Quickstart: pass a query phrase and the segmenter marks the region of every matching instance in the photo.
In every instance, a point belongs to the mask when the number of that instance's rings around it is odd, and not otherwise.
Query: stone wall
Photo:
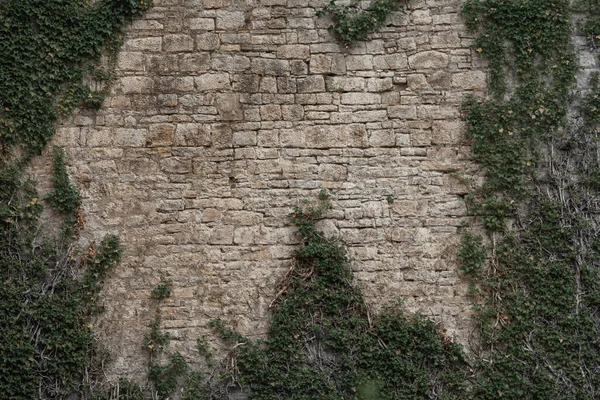
[[[392,14],[387,25],[368,40],[345,49],[326,31],[330,21],[315,15],[329,0],[154,0],[156,6],[129,28],[118,64],[118,79],[99,113],[79,110],[59,127],[54,143],[65,147],[71,160],[71,169],[84,197],[85,239],[98,239],[108,232],[120,234],[125,259],[107,282],[104,292],[106,312],[94,326],[115,357],[112,373],[140,376],[148,361],[139,347],[156,304],[149,294],[163,276],[174,281],[174,295],[164,303],[164,327],[174,336],[172,347],[190,358],[197,358],[195,339],[209,332],[208,320],[219,316],[249,337],[265,333],[268,308],[278,280],[290,267],[290,256],[298,241],[285,216],[303,199],[314,199],[322,187],[334,193],[333,207],[322,227],[343,236],[349,246],[357,279],[374,310],[400,296],[409,310],[430,315],[463,343],[469,334],[469,307],[465,284],[457,275],[456,253],[459,241],[456,229],[466,212],[461,197],[467,190],[456,174],[470,169],[468,146],[464,143],[460,104],[467,94],[485,93],[485,68],[472,52],[459,15],[461,0],[410,0],[406,12]],[[39,175],[50,172],[47,154],[36,162]]]

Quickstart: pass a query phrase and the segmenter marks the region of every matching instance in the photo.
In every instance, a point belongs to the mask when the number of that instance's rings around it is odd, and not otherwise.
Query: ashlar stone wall
[[[357,280],[374,310],[401,296],[409,311],[425,313],[441,323],[458,341],[468,340],[470,303],[457,272],[456,253],[460,237],[455,232],[466,212],[461,197],[467,190],[457,175],[471,168],[468,146],[464,143],[460,104],[467,94],[485,93],[486,75],[480,61],[469,48],[470,41],[459,16],[461,0],[409,0],[406,12],[393,14],[384,29],[348,49],[337,43],[326,29],[331,22],[315,15],[329,0],[154,0],[155,7],[128,29],[112,92],[98,114],[82,109],[60,125],[54,143],[65,147],[71,160],[70,169],[84,197],[85,240],[99,239],[106,233],[120,234],[125,259],[106,283],[103,296],[106,311],[94,328],[114,355],[113,373],[141,376],[148,362],[139,347],[157,302],[149,294],[163,276],[174,281],[174,295],[163,304],[164,327],[173,337],[172,347],[191,359],[198,358],[195,339],[209,333],[208,320],[218,316],[250,338],[264,335],[269,304],[275,294],[277,281],[290,268],[290,256],[298,241],[286,217],[293,207],[325,187],[333,193],[333,208],[322,223],[326,230],[342,235],[349,247]],[[39,176],[49,173],[49,155],[37,160]]]

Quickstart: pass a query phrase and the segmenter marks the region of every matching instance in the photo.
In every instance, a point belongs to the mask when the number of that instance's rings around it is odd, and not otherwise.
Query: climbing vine
[[[588,42],[594,50],[597,50],[600,45],[600,21],[598,17],[600,17],[600,2],[597,0],[576,0],[574,3],[574,7],[576,11],[583,14],[585,16],[578,22],[578,27],[586,36]]]
[[[336,0],[332,0],[324,8],[317,13],[317,16],[323,16],[327,15],[333,20],[333,24],[327,28],[340,41],[347,47],[358,41],[365,39],[368,34],[380,28],[391,13],[403,9],[399,0],[373,0],[366,9],[361,9],[355,0],[349,5],[336,4]]]
[[[81,398],[91,397],[101,376],[99,368],[106,356],[96,345],[91,317],[101,309],[97,301],[106,274],[120,260],[119,240],[114,236],[106,236],[99,245],[81,251],[73,245],[73,240],[83,223],[79,209],[81,202],[79,194],[69,180],[65,165],[66,157],[62,149],[55,149],[52,171],[54,190],[42,199],[35,189],[36,183],[26,178],[26,171],[29,160],[43,149],[54,133],[54,123],[59,115],[67,115],[79,104],[97,107],[101,104],[120,39],[122,26],[150,6],[142,0],[102,0],[90,5],[80,0],[21,0],[0,2],[0,141],[0,320],[0,392],[5,399],[64,398],[77,394]],[[45,201],[65,219],[59,235],[44,237],[40,235],[40,217]],[[107,56],[108,71],[102,64],[103,51]]]
[[[491,100],[481,102],[471,99],[464,104],[468,138],[473,142],[473,156],[482,166],[487,181],[466,198],[468,209],[488,232],[489,264],[482,269],[482,238],[466,232],[459,255],[463,272],[472,278],[473,295],[479,332],[480,349],[476,349],[476,378],[472,393],[476,399],[544,399],[590,399],[598,397],[600,358],[600,322],[597,315],[599,274],[597,249],[593,249],[599,227],[593,216],[597,213],[597,193],[594,184],[598,168],[598,133],[595,129],[594,109],[596,100],[593,93],[580,101],[583,119],[567,119],[576,68],[576,63],[570,39],[570,6],[567,0],[486,0],[468,0],[462,10],[468,27],[476,36],[473,49],[489,60]],[[594,35],[596,20],[589,19],[581,25],[589,38]],[[589,13],[597,2],[582,1]]]
[[[246,391],[251,399],[421,399],[426,398],[449,399],[462,399],[466,389],[465,360],[459,346],[443,336],[433,322],[418,316],[409,316],[402,312],[400,304],[391,305],[378,316],[370,315],[359,290],[354,286],[347,251],[340,237],[326,235],[315,227],[315,222],[329,206],[328,194],[322,190],[318,203],[307,203],[295,209],[291,217],[303,242],[294,253],[295,262],[281,285],[279,293],[272,305],[268,334],[265,340],[253,341],[228,328],[220,319],[210,322],[223,338],[235,345],[234,362],[230,385],[236,384]]]

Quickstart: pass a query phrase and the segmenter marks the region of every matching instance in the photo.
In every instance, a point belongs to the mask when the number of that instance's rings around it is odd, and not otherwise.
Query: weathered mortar
[[[469,303],[464,282],[457,275],[456,253],[459,241],[456,229],[466,213],[460,196],[467,191],[454,174],[469,169],[469,148],[463,143],[460,104],[467,93],[484,93],[487,80],[480,60],[473,56],[459,14],[461,0],[412,0],[406,12],[392,15],[387,26],[367,40],[345,50],[327,31],[328,21],[315,15],[329,0],[155,0],[155,7],[130,27],[119,59],[117,81],[103,108],[97,114],[81,110],[59,127],[54,143],[65,147],[84,199],[87,238],[99,238],[108,232],[121,235],[125,259],[107,282],[104,292],[106,312],[94,326],[116,358],[112,373],[142,376],[147,361],[139,346],[157,303],[149,294],[163,276],[174,281],[174,295],[164,303],[164,326],[175,338],[171,346],[190,358],[198,358],[195,339],[208,332],[208,320],[219,316],[250,337],[264,334],[268,309],[279,279],[290,266],[290,256],[298,241],[285,216],[303,199],[313,199],[321,187],[334,192],[333,208],[322,226],[343,236],[350,249],[357,279],[375,310],[400,296],[409,310],[431,315],[463,343],[469,334]],[[36,169],[47,171],[48,156],[39,160]]]

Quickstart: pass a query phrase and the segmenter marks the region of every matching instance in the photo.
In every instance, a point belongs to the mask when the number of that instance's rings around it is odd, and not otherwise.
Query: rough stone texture
[[[155,7],[128,29],[113,90],[97,115],[82,109],[60,126],[54,143],[65,147],[71,160],[71,170],[83,195],[86,224],[83,238],[99,240],[106,233],[119,233],[124,251],[123,261],[107,282],[103,293],[106,310],[94,327],[115,358],[111,373],[141,376],[148,362],[139,347],[156,304],[149,294],[163,276],[174,281],[173,297],[163,302],[164,327],[173,337],[172,347],[197,360],[195,339],[209,332],[208,319],[219,317],[249,337],[264,335],[268,310],[278,280],[290,266],[290,256],[298,241],[286,217],[293,207],[325,187],[334,193],[333,207],[322,227],[344,237],[349,247],[357,280],[375,310],[398,297],[404,298],[407,310],[432,316],[462,343],[468,338],[470,306],[465,284],[457,275],[456,253],[460,239],[455,230],[466,214],[460,196],[467,191],[454,174],[469,167],[469,149],[462,140],[460,105],[466,94],[483,94],[486,82],[483,63],[472,54],[459,16],[460,0],[410,0],[406,13],[394,13],[386,26],[368,40],[345,50],[327,32],[328,21],[314,15],[329,0],[155,0]],[[48,154],[39,159],[35,168],[41,178],[50,171]]]

